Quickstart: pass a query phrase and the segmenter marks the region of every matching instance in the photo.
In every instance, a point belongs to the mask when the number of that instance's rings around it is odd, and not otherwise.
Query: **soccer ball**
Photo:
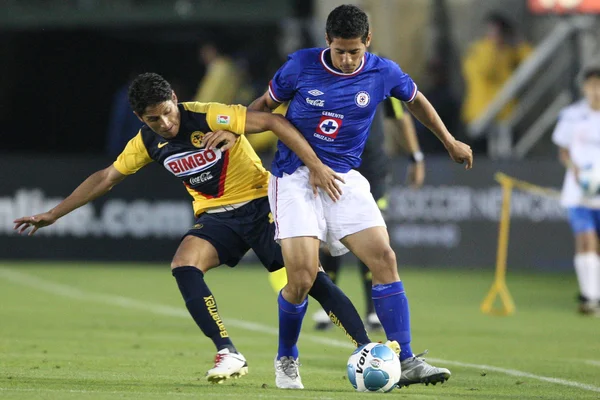
[[[600,163],[595,163],[597,164],[589,165],[580,169],[579,174],[579,182],[586,195],[591,196],[600,195]]]
[[[348,378],[353,387],[359,392],[388,392],[395,388],[400,379],[401,371],[400,361],[396,353],[385,345],[380,343],[369,343],[358,348],[353,352],[348,361],[347,366],[347,372]]]

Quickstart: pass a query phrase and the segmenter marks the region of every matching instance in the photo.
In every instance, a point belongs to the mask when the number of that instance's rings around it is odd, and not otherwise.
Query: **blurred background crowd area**
[[[127,104],[126,89],[133,76],[144,71],[159,72],[171,82],[181,101],[212,101],[247,104],[265,91],[269,79],[290,53],[302,47],[325,47],[324,27],[327,14],[338,4],[353,2],[368,11],[373,33],[372,51],[392,59],[414,78],[422,92],[430,99],[453,134],[472,145],[476,152],[494,159],[556,156],[549,137],[560,109],[580,96],[577,81],[578,71],[599,53],[600,24],[596,16],[585,11],[600,9],[600,1],[590,0],[263,0],[259,1],[225,0],[0,0],[0,118],[1,150],[66,154],[81,153],[117,155],[140,126]],[[444,151],[433,136],[417,125],[422,149],[426,154]],[[266,155],[273,150],[271,138],[254,142],[258,151]]]

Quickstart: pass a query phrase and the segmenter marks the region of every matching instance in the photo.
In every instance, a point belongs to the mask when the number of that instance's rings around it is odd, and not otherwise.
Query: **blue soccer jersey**
[[[355,73],[345,74],[332,67],[329,49],[315,48],[300,50],[290,55],[287,61],[276,73],[269,86],[269,95],[277,102],[290,102],[286,117],[303,135],[323,162],[337,172],[344,173],[360,165],[362,154],[377,105],[391,95],[407,103],[413,100],[417,93],[417,87],[413,80],[392,61],[369,53],[365,54]],[[280,177],[285,173],[290,174],[303,164],[296,154],[280,141],[271,171],[274,175]]]

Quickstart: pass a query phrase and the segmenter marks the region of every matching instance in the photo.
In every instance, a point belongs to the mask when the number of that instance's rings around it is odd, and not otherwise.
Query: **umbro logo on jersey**
[[[168,144],[170,143],[167,142],[162,142],[158,144],[158,148],[160,149],[167,145]]]
[[[319,96],[324,94],[324,93],[317,89],[314,89],[307,92],[313,96]]]

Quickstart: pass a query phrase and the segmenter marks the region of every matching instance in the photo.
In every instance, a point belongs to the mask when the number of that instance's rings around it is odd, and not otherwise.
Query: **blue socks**
[[[308,304],[308,297],[300,304],[293,304],[284,299],[280,291],[278,298],[279,312],[279,344],[277,358],[278,359],[284,356],[290,356],[297,360],[298,356],[298,351],[297,344],[304,316],[307,310]]]
[[[388,340],[395,340],[401,345],[400,362],[414,355],[410,346],[411,337],[410,326],[410,316],[408,302],[402,282],[399,281],[388,284],[380,284],[372,286],[372,296],[375,310],[386,333]]]
[[[216,301],[210,290],[204,280],[204,274],[198,268],[191,266],[182,266],[173,269],[172,273],[175,278],[189,313],[205,335],[211,339],[215,345],[218,351],[227,348],[233,353],[237,352],[231,340],[218,312]]]

